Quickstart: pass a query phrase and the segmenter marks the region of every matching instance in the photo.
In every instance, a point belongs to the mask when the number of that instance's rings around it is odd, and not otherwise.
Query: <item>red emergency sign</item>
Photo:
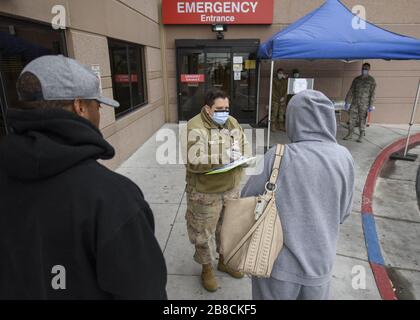
[[[131,82],[138,82],[138,78],[137,74],[131,74],[131,78],[130,80],[130,75],[126,74],[116,74],[114,77],[114,81],[117,83],[129,83],[131,79]]]
[[[162,5],[163,24],[272,24],[273,20],[273,14],[274,4],[273,0],[163,0]]]
[[[205,82],[205,75],[203,74],[181,74],[181,82],[184,83],[201,83]]]

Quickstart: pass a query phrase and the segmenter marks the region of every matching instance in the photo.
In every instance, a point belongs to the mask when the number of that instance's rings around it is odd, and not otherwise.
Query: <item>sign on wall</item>
[[[99,81],[99,85],[100,93],[104,92],[103,91],[102,87],[102,83],[101,72],[100,65],[94,64],[95,65],[91,65],[91,69],[94,74],[98,77]]]
[[[162,0],[162,15],[164,24],[272,24],[273,18],[274,0]]]
[[[203,74],[181,74],[181,82],[184,83],[201,83],[205,82],[205,75]]]
[[[130,81],[133,82],[138,82],[138,75],[136,74],[131,74],[131,78],[129,74],[116,74],[114,77],[114,81],[117,83],[130,83]]]

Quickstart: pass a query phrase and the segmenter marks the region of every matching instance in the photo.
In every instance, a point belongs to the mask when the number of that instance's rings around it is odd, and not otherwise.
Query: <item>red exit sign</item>
[[[274,0],[185,0],[162,0],[162,15],[164,24],[272,24],[273,18]]]

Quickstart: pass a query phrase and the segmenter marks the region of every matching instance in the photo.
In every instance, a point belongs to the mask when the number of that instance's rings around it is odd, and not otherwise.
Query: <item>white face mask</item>
[[[283,73],[278,73],[280,74],[277,74],[278,79],[283,79],[285,77]]]
[[[362,74],[365,76],[369,75],[369,70],[362,70]]]

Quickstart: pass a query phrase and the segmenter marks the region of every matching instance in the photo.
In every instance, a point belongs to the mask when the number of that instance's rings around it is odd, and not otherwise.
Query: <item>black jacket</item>
[[[154,235],[154,224],[152,212],[139,188],[128,179],[109,170],[97,162],[97,159],[111,159],[114,155],[114,150],[103,138],[100,132],[87,120],[64,110],[41,110],[23,111],[10,109],[7,121],[13,132],[0,142],[0,299],[166,299],[167,272],[162,252]]]

